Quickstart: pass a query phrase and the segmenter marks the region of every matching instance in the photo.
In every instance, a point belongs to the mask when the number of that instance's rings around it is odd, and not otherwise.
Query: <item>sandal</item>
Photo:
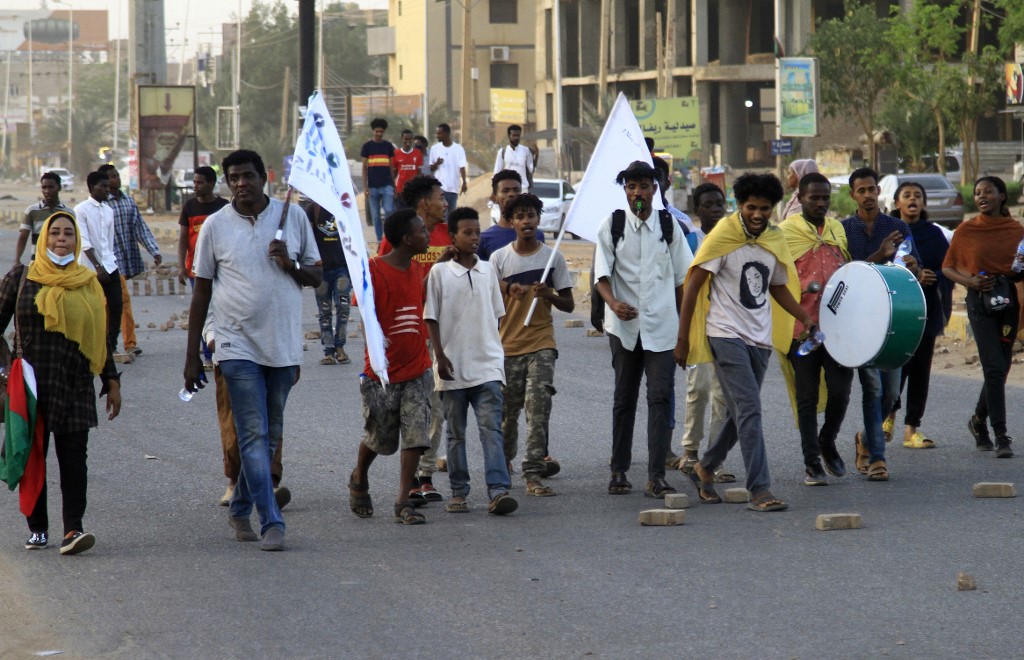
[[[684,458],[680,456],[673,456],[675,455],[669,457],[666,461],[665,465],[666,469],[671,470],[679,470]]]
[[[624,473],[620,472],[614,472],[608,486],[608,493],[613,495],[630,494],[632,486],[628,481]]]
[[[465,500],[459,501],[453,499],[445,505],[445,511],[449,513],[468,513],[470,509],[468,504]]]
[[[895,423],[893,415],[884,419],[882,425],[882,429],[886,444],[892,440]]]
[[[320,361],[320,365],[333,365],[337,364],[336,358],[330,355],[325,355]]]
[[[869,481],[889,481],[889,476],[884,459],[870,464],[870,466],[867,472],[867,477]]]
[[[715,483],[734,483],[736,480],[736,476],[732,473],[724,469],[724,467],[719,467],[715,472]]]
[[[543,460],[545,469],[543,477],[548,478],[555,476],[562,470],[559,462],[550,456],[545,456]]]
[[[855,435],[855,441],[856,457],[855,461],[856,469],[862,474],[867,474],[870,461],[870,456],[866,449],[862,443],[863,432],[857,432]]]
[[[417,511],[411,501],[405,501],[397,502],[394,506],[394,522],[406,525],[424,524],[426,521],[425,516]]]
[[[544,484],[540,481],[528,481],[526,485],[526,494],[532,496],[543,497],[547,497],[556,495],[555,491],[549,486]]]
[[[699,499],[704,503],[711,504],[721,503],[722,500],[715,490],[713,481],[703,481],[699,473],[706,470],[697,463],[692,471],[687,474],[698,490]]]
[[[349,479],[348,487],[350,491],[349,498],[349,503],[350,509],[357,517],[364,518],[372,517],[374,511],[371,497],[369,494],[369,484],[359,484],[354,481],[355,472],[353,471]]]
[[[926,437],[920,431],[916,431],[909,439],[904,438],[903,445],[905,448],[918,449],[924,449],[933,448],[936,446],[934,442]]]
[[[644,492],[644,497],[655,498],[662,498],[668,494],[674,494],[677,492],[675,488],[670,485],[663,479],[658,479],[647,482]]]
[[[788,509],[789,505],[778,499],[769,492],[766,491],[751,500],[746,507],[750,510],[760,512],[766,512],[783,511]]]
[[[685,456],[680,459],[677,469],[685,474],[690,474],[693,470],[698,461],[698,457],[696,452],[686,451]]]

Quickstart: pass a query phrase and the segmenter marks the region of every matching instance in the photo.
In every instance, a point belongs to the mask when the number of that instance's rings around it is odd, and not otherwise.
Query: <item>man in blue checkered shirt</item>
[[[121,189],[121,181],[117,169],[111,164],[100,166],[99,171],[107,173],[109,181],[110,195],[108,203],[114,211],[115,225],[114,249],[120,274],[123,305],[121,321],[121,334],[123,338],[125,359],[129,361],[143,352],[137,345],[134,319],[127,285],[127,281],[146,270],[138,245],[140,241],[153,258],[157,267],[162,263],[162,256],[153,234],[142,218],[139,210],[132,197]]]
[[[858,210],[854,215],[842,221],[847,237],[851,260],[882,264],[890,262],[902,241],[911,235],[910,227],[901,220],[882,213],[879,207],[878,173],[869,168],[859,168],[851,174],[849,180],[851,197],[857,202]],[[857,370],[862,389],[862,406],[865,431],[855,434],[857,470],[873,481],[887,481],[889,477],[885,461],[885,434],[883,430],[883,421],[891,411],[899,394],[901,369],[885,370],[863,366]],[[917,277],[921,277],[920,258],[917,248],[913,245],[911,255],[905,258],[906,267]]]

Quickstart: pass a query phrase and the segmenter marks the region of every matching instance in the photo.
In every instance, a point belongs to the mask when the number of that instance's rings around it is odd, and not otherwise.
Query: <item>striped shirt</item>
[[[114,249],[120,274],[127,278],[131,278],[146,270],[138,245],[141,242],[153,257],[161,253],[151,231],[142,218],[139,209],[131,196],[123,191],[111,194],[107,202],[114,212],[115,224]]]

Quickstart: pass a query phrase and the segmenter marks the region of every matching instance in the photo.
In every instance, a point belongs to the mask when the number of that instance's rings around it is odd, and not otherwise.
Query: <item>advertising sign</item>
[[[702,147],[700,123],[699,103],[697,97],[678,97],[662,99],[647,99],[630,101],[630,106],[645,137],[653,139],[657,151],[670,153],[674,158],[686,164],[699,160]]]
[[[815,137],[818,133],[818,89],[817,64],[815,58],[781,58],[779,75],[780,95],[782,109],[781,118],[781,135],[789,137]]]
[[[503,123],[522,124],[527,122],[527,95],[525,90],[519,89],[511,89],[491,88],[490,111],[492,122],[497,123]]]
[[[190,135],[195,111],[195,86],[180,86],[140,85],[138,96],[138,119],[139,133],[138,140],[139,182],[141,189],[164,189],[172,175],[175,160],[183,145],[186,137]]]
[[[1018,63],[1006,63],[1005,68],[1006,100],[1006,105],[1019,105],[1024,103],[1024,75],[1022,75],[1022,66]]]

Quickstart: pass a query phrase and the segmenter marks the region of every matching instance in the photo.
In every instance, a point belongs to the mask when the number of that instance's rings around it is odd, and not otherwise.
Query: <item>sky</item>
[[[168,46],[167,53],[168,59],[178,61],[182,52],[182,45],[187,33],[188,44],[185,58],[191,57],[194,45],[200,42],[213,42],[215,51],[218,47],[221,24],[234,22],[240,6],[243,15],[248,15],[254,0],[164,0]],[[109,13],[109,29],[111,38],[128,38],[129,0],[68,0],[74,9],[106,9]],[[4,10],[37,9],[44,5],[50,9],[64,10],[68,5],[46,0],[0,0]],[[363,8],[387,8],[387,0],[355,0]],[[292,13],[298,13],[298,3],[294,0],[283,0]],[[217,31],[217,36],[201,33]],[[318,9],[321,0],[317,0]],[[118,10],[121,18],[118,22]]]

